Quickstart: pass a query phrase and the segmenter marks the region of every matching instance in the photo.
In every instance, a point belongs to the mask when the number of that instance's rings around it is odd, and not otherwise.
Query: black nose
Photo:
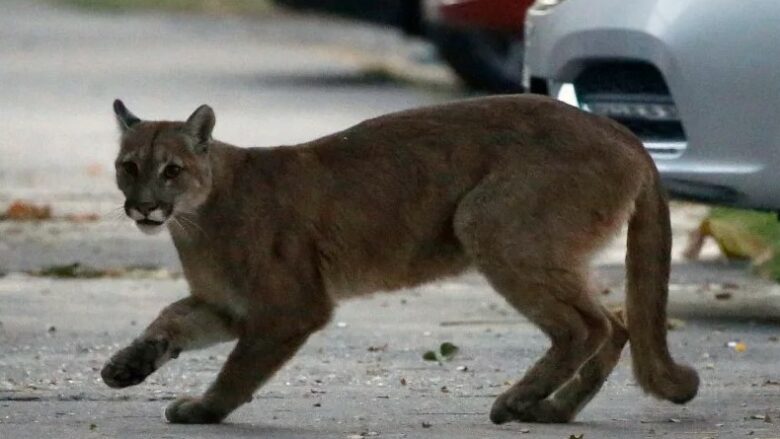
[[[142,203],[138,203],[134,206],[142,215],[147,216],[154,210],[158,208],[158,204],[153,202],[140,202]]]

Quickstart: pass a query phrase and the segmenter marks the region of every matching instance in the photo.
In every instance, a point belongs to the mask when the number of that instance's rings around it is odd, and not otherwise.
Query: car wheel
[[[523,58],[524,48],[522,36],[487,30],[467,29],[439,26],[429,29],[429,35],[440,55],[466,85],[473,89],[497,93],[514,93],[523,91],[522,80]]]

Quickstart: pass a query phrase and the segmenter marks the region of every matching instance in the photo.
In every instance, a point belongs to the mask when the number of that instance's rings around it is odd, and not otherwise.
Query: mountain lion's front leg
[[[216,380],[200,398],[180,398],[169,405],[165,411],[165,417],[169,422],[191,424],[218,423],[239,406],[250,401],[255,390],[261,385],[293,355],[308,337],[308,333],[283,339],[242,337],[229,357]]]
[[[187,297],[166,307],[144,332],[129,345],[112,356],[101,371],[102,378],[107,385],[114,388],[121,388],[138,384],[169,360],[177,357],[181,351],[203,348],[221,342],[235,339],[237,332],[231,319],[208,305],[192,297]]]

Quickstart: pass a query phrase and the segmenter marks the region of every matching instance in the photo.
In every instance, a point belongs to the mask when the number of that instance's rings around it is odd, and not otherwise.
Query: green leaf
[[[441,357],[447,360],[451,360],[456,354],[460,350],[457,346],[449,342],[441,343],[440,349]]]
[[[431,351],[428,351],[424,353],[422,357],[424,361],[438,361],[438,358],[435,352]]]

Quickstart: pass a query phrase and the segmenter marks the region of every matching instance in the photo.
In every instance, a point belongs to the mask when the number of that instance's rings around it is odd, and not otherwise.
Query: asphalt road
[[[440,70],[441,83],[430,87],[366,73],[389,58],[397,70],[441,68],[417,62],[429,49],[391,33],[349,24],[281,15],[256,20],[149,14],[126,15],[85,13],[34,2],[3,2],[0,29],[0,210],[17,198],[51,206],[58,217],[71,213],[99,213],[100,221],[81,223],[60,219],[32,223],[0,222],[0,417],[0,438],[218,438],[229,437],[312,438],[404,437],[461,438],[533,437],[538,438],[634,438],[638,437],[721,438],[743,437],[780,438],[780,328],[766,319],[780,316],[780,292],[775,285],[749,277],[742,268],[715,262],[691,264],[675,259],[672,284],[672,312],[682,319],[670,333],[671,348],[677,358],[696,366],[704,381],[699,397],[686,406],[676,406],[644,396],[632,380],[628,352],[601,392],[571,425],[491,424],[486,416],[493,399],[546,349],[546,339],[473,274],[416,289],[351,301],[339,307],[332,324],[313,337],[298,355],[247,404],[218,426],[180,426],[163,423],[159,412],[176,395],[196,394],[206,387],[229,352],[229,345],[183,355],[136,388],[116,392],[102,384],[97,372],[110,353],[134,337],[164,305],[187,293],[169,237],[144,237],[114,209],[122,202],[113,186],[111,168],[117,140],[110,102],[119,96],[142,118],[184,118],[201,103],[211,103],[217,114],[216,137],[240,145],[289,144],[307,140],[385,112],[461,97]],[[116,271],[116,278],[64,279],[24,273],[71,262],[115,270],[133,266],[153,266],[156,270]],[[620,238],[598,260],[599,283],[611,291],[605,301],[621,301],[623,245]],[[699,206],[675,205],[672,216],[678,244],[704,211]],[[440,364],[423,361],[422,354],[448,340],[461,348],[452,361]],[[739,353],[728,342],[743,342],[748,349]]]

